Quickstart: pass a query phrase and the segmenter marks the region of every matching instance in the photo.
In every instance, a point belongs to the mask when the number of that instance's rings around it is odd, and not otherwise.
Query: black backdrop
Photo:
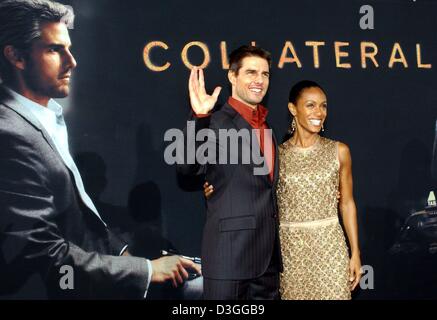
[[[434,185],[431,170],[437,100],[435,92],[437,60],[436,18],[437,1],[325,1],[321,0],[301,1],[168,1],[70,0],[62,3],[73,5],[76,16],[75,28],[71,32],[73,51],[78,62],[70,100],[65,102],[71,147],[79,162],[88,189],[111,224],[125,231],[132,227],[127,209],[129,196],[135,188],[136,198],[147,211],[162,216],[163,232],[178,250],[189,255],[199,255],[204,212],[202,192],[183,189],[174,168],[164,162],[164,133],[171,128],[183,128],[189,112],[187,85],[189,71],[181,60],[181,51],[188,42],[199,41],[207,45],[211,58],[206,70],[207,87],[211,91],[217,84],[226,86],[219,99],[223,102],[229,94],[226,73],[222,66],[220,43],[224,40],[229,51],[243,44],[253,41],[270,51],[273,57],[271,85],[265,103],[270,109],[269,120],[279,138],[284,135],[288,124],[287,107],[288,91],[293,83],[303,79],[318,81],[328,92],[329,112],[325,136],[345,142],[351,147],[354,166],[354,192],[358,209],[363,263],[374,268],[374,290],[361,290],[356,297],[361,299],[437,297],[437,279],[433,271],[435,257],[427,251],[429,241],[409,253],[390,250],[397,240],[400,228],[411,213],[423,209],[427,198]],[[367,68],[361,67],[360,42],[374,42],[378,47],[378,69],[368,60]],[[144,64],[143,48],[152,41],[163,41],[169,49],[155,48],[150,51],[150,60],[157,65],[172,64],[164,72],[154,72]],[[359,26],[361,5],[373,5],[375,17],[374,30],[362,30]],[[286,40],[292,43],[302,67],[290,62],[279,69],[278,64]],[[334,48],[335,41],[348,42],[350,46],[341,48],[350,54],[341,61],[352,65],[349,69],[336,67]],[[399,43],[408,65],[397,63],[390,69],[389,62],[394,43]],[[314,68],[312,48],[305,46],[305,41],[325,41],[325,46],[319,48],[320,68]],[[198,46],[188,50],[191,64],[201,64],[204,56]],[[419,68],[417,64],[416,44],[420,44],[422,64],[432,64],[431,68]]]

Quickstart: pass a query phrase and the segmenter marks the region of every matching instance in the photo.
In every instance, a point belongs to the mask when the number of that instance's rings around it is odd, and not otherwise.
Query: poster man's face
[[[255,108],[263,99],[269,87],[269,65],[266,59],[255,56],[244,57],[242,61],[242,65],[237,74],[233,72],[229,72],[229,79],[232,85],[232,97]]]
[[[41,29],[42,33],[40,38],[34,41],[30,51],[25,60],[23,71],[23,78],[28,91],[33,96],[39,99],[60,98],[66,97],[69,93],[70,79],[72,71],[76,66],[76,62],[70,51],[71,43],[67,27],[64,23],[47,23],[42,25]]]

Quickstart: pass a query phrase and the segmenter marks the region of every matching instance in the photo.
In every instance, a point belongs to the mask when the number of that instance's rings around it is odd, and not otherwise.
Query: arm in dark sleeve
[[[13,289],[18,287],[30,276],[34,273],[39,273],[45,281],[47,286],[52,290],[82,298],[95,295],[99,297],[110,291],[134,298],[142,298],[148,285],[148,268],[146,259],[134,257],[121,257],[86,251],[74,244],[64,239],[56,223],[62,216],[63,212],[57,212],[54,205],[54,197],[47,179],[48,174],[42,159],[24,137],[9,133],[0,131],[0,255],[2,256],[0,270],[0,281],[5,287]],[[72,267],[74,274],[74,290],[61,292],[59,282],[61,277],[60,268],[66,265]]]
[[[200,130],[209,129],[211,120],[211,116],[205,116],[199,117],[192,114],[184,130],[184,137],[183,141],[179,141],[179,145],[178,147],[184,150],[183,155],[183,159],[178,158],[177,171],[179,174],[192,176],[206,174],[206,165],[204,162],[204,155],[195,156],[200,146],[205,143],[202,141],[197,141],[196,137]],[[208,139],[208,144],[215,146],[215,142],[214,139]]]

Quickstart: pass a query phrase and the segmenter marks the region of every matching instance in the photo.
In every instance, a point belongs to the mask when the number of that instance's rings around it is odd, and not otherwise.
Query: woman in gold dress
[[[280,220],[280,234],[284,271],[281,276],[280,288],[282,299],[305,300],[350,299],[352,290],[358,285],[361,275],[361,267],[356,210],[352,189],[351,155],[347,145],[320,136],[327,113],[327,99],[324,91],[317,83],[310,81],[301,81],[290,90],[288,109],[292,116],[291,137],[279,147],[280,174],[277,191]],[[339,222],[338,207],[350,246],[350,257],[343,230]]]

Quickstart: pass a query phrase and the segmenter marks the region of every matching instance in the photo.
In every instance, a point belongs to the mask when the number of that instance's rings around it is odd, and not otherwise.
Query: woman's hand
[[[209,199],[214,192],[214,188],[213,185],[209,185],[208,181],[207,183],[206,181],[204,185],[203,184],[204,191],[204,195],[206,199]]]
[[[352,255],[350,262],[349,268],[350,276],[349,281],[350,279],[350,287],[351,291],[355,290],[355,289],[360,282],[361,276],[362,276],[361,269],[361,261],[359,255]]]

